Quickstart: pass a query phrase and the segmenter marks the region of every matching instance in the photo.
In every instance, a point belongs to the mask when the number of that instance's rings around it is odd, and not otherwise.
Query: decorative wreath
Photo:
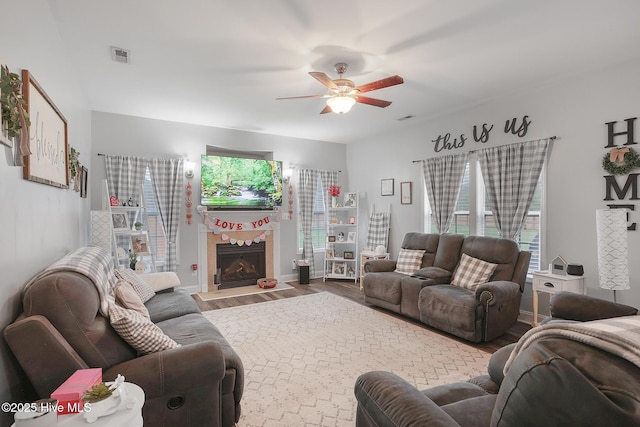
[[[611,174],[616,175],[625,175],[629,173],[640,165],[640,159],[636,151],[629,147],[623,148],[614,148],[602,158],[602,165],[605,170]]]

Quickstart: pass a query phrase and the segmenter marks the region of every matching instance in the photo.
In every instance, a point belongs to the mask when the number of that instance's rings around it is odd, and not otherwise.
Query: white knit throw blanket
[[[64,271],[70,271],[79,273],[85,276],[93,282],[100,297],[100,313],[106,317],[108,317],[109,302],[112,297],[111,292],[112,288],[116,281],[111,255],[105,249],[95,246],[82,247],[73,251],[47,267],[31,279],[25,286],[23,293],[34,283],[40,279],[54,273]]]
[[[565,322],[550,323],[530,330],[519,340],[504,367],[504,374],[506,374],[514,360],[520,353],[540,339],[551,337],[560,337],[584,343],[618,356],[640,367],[640,316],[627,316],[579,323]]]

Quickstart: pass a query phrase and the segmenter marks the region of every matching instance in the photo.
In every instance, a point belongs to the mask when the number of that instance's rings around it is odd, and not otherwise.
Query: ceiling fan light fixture
[[[356,102],[356,98],[349,96],[335,96],[327,99],[326,103],[331,109],[335,113],[339,114],[343,114],[349,112],[352,107]]]

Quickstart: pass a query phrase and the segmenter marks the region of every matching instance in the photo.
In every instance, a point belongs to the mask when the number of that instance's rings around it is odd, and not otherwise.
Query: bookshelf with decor
[[[327,209],[326,222],[326,233],[327,237],[324,266],[324,280],[331,279],[341,279],[352,280],[357,283],[358,277],[357,259],[358,249],[358,192],[346,192],[343,197],[339,197],[339,186],[336,193],[336,188],[330,188],[331,204]]]

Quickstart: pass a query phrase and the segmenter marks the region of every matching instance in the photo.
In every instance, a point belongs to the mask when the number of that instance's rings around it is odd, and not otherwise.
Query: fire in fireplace
[[[219,284],[218,289],[224,289],[242,286],[256,285],[258,279],[266,276],[265,246],[265,242],[261,242],[241,246],[229,243],[216,245],[218,278]]]

